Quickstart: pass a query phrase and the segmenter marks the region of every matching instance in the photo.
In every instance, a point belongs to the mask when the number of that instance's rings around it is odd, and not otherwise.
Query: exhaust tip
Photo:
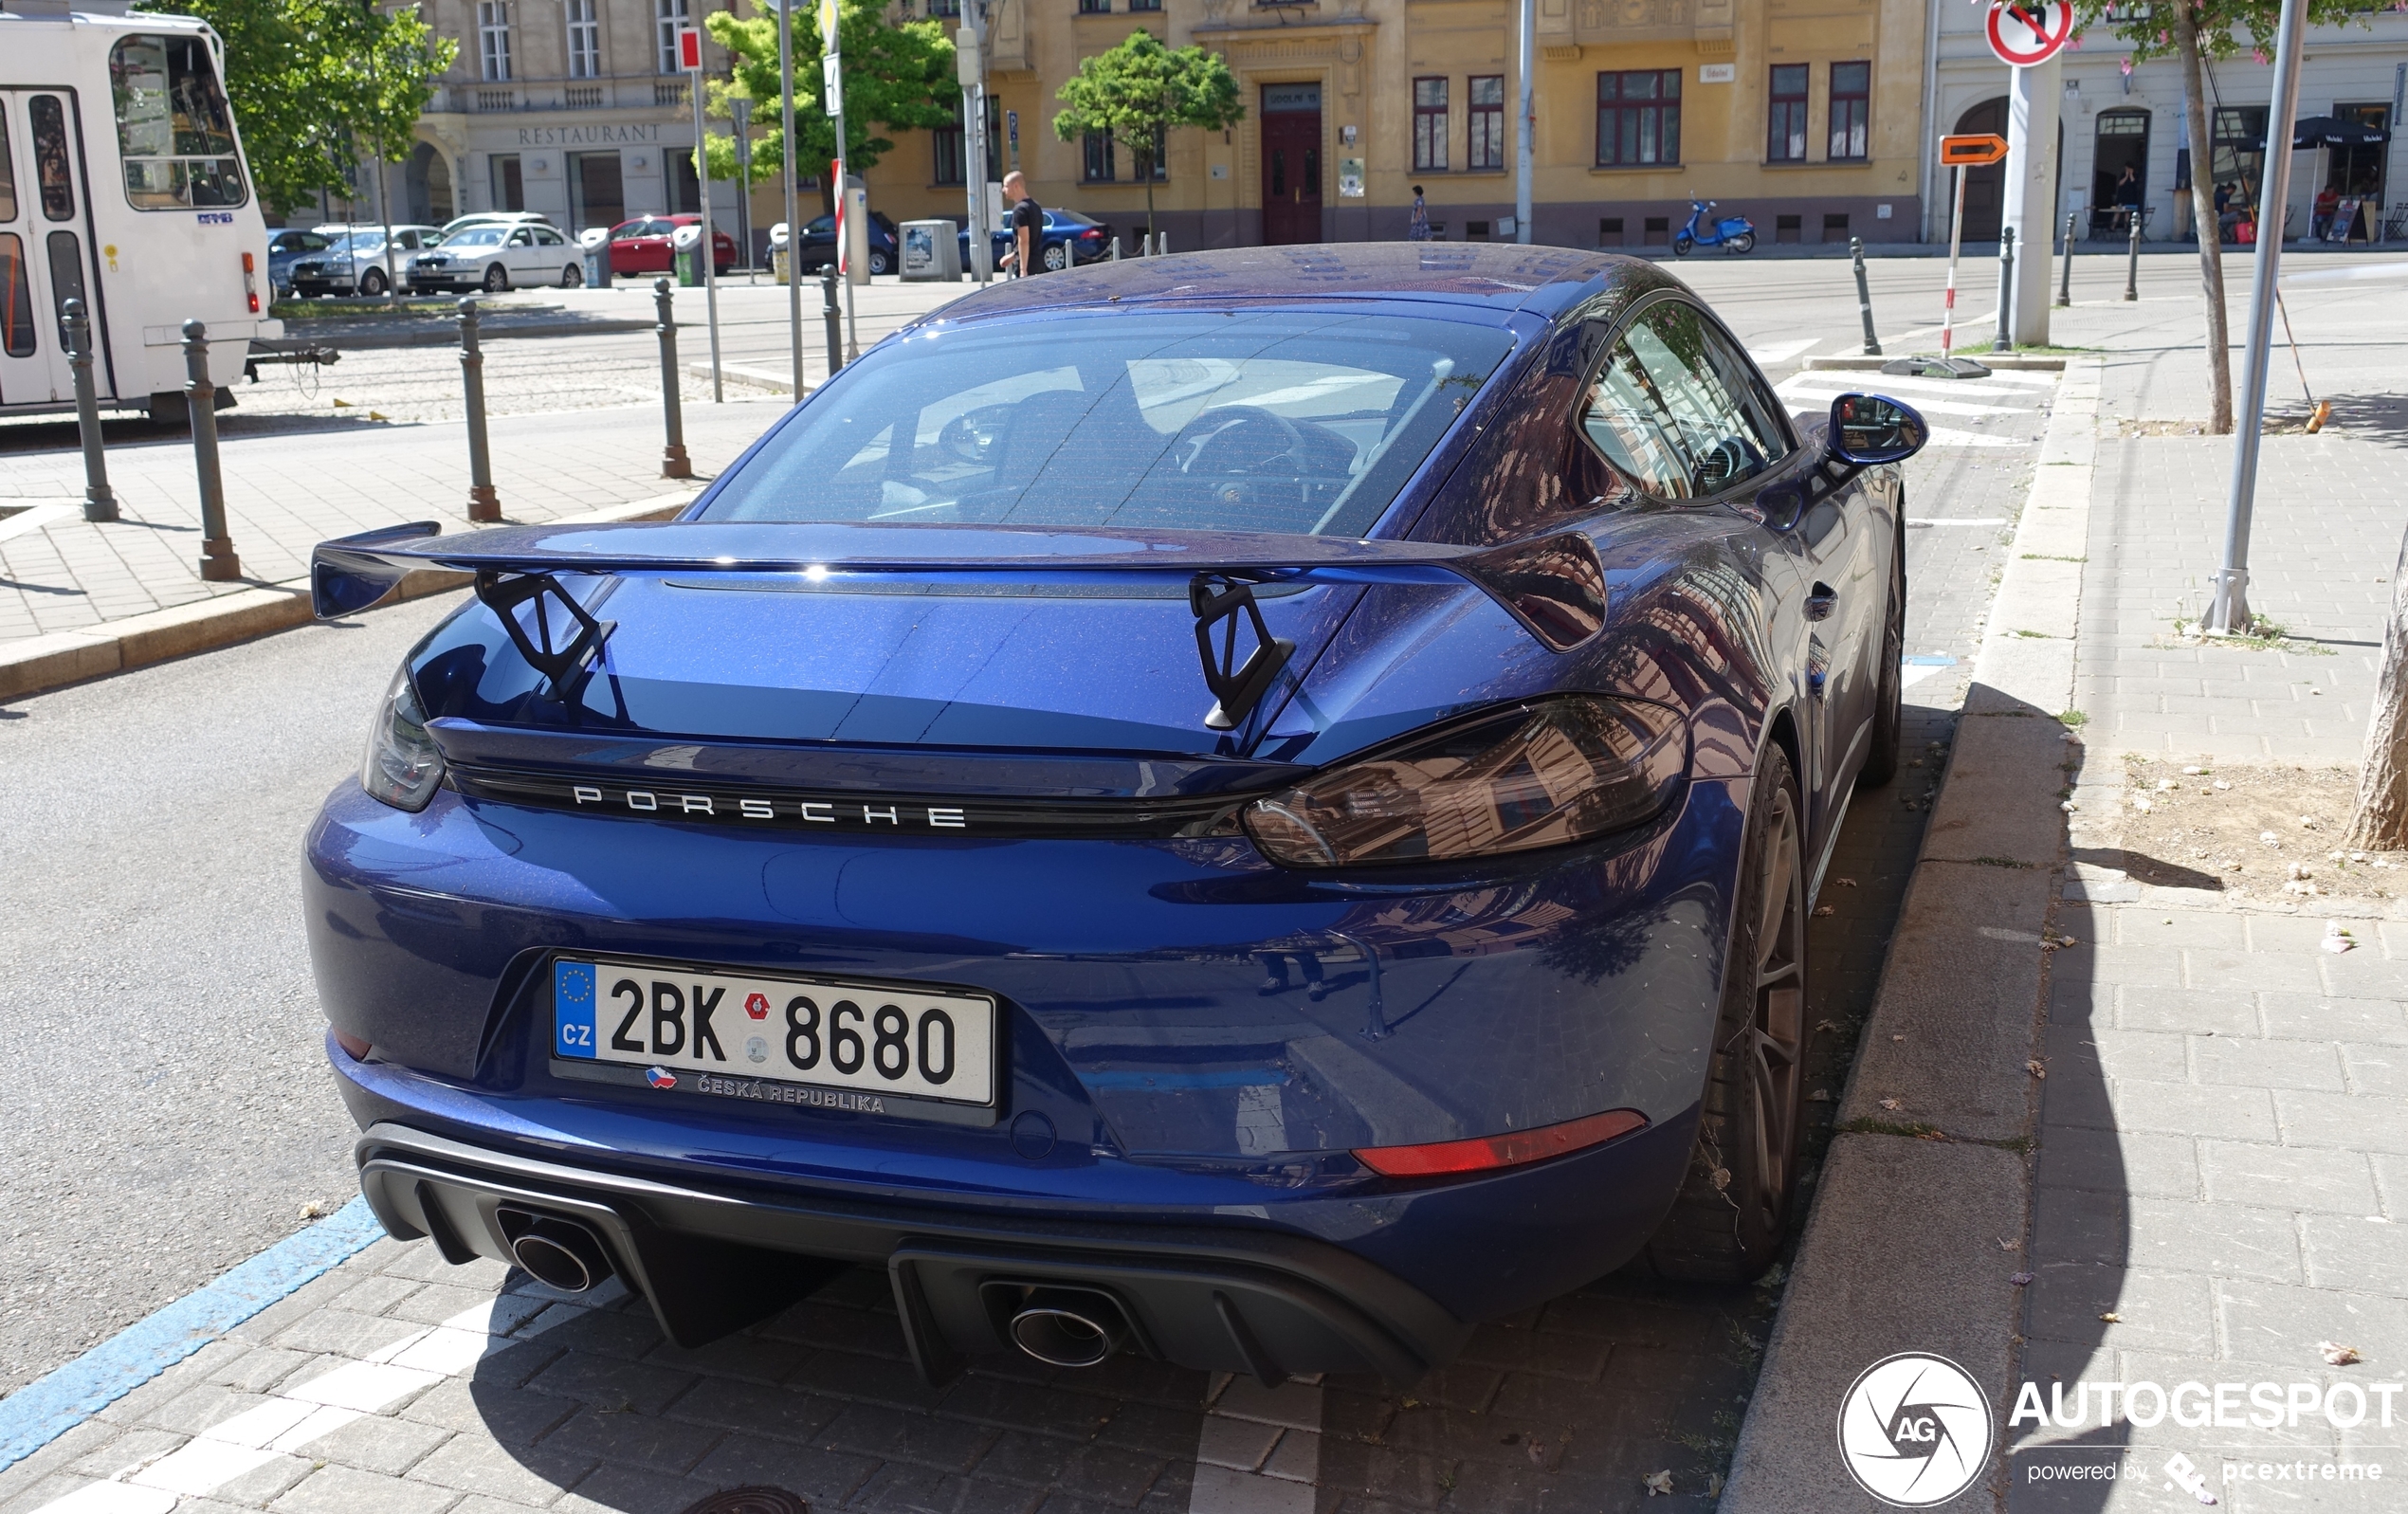
[[[1026,1305],[1011,1317],[1008,1328],[1012,1341],[1023,1353],[1043,1363],[1060,1367],[1087,1367],[1099,1364],[1117,1352],[1127,1339],[1127,1323],[1117,1304],[1104,1294],[1041,1288],[1032,1291]]]
[[[499,1214],[515,1262],[538,1281],[562,1293],[583,1293],[607,1283],[614,1270],[597,1235],[580,1223],[548,1215],[506,1210]]]

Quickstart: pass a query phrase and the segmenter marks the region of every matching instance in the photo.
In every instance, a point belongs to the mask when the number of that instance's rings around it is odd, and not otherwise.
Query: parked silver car
[[[358,228],[336,236],[331,246],[294,263],[289,279],[294,292],[304,297],[356,294],[372,298],[383,296],[390,287],[383,227]],[[407,225],[392,227],[392,253],[389,265],[403,282],[408,283],[413,259],[438,243],[441,231],[432,226]]]
[[[581,249],[549,224],[480,223],[468,225],[446,237],[436,247],[414,258],[409,275],[413,290],[480,289],[496,293],[519,284],[554,284],[575,288],[584,283]]]

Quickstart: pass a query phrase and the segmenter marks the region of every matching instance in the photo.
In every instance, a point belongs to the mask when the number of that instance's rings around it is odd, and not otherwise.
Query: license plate
[[[781,1097],[780,1088],[832,1090],[845,1094],[991,1106],[995,1099],[996,1006],[991,998],[833,979],[759,976],[655,964],[561,959],[555,963],[553,1056],[567,1061],[639,1067],[651,1086],[836,1108],[872,1108],[854,1097]]]

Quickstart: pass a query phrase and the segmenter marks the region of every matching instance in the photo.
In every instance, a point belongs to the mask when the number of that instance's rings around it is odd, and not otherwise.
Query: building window
[[[2231,185],[2230,208],[2246,210],[2255,206],[2262,175],[2269,106],[2217,107],[2213,114],[2211,187]]]
[[[961,105],[958,98],[952,104],[953,119],[951,124],[935,128],[932,133],[934,154],[932,184],[959,186],[965,184],[966,133]]]
[[[960,14],[960,0],[928,0],[927,13],[930,18],[958,18]]]
[[[1109,0],[1078,0],[1078,13],[1083,14],[1108,14],[1110,10]]]
[[[1505,100],[1503,76],[1474,76],[1469,80],[1469,167],[1473,170],[1496,170],[1505,167]]]
[[[480,0],[478,7],[479,38],[483,80],[489,82],[506,82],[513,79],[508,0]]]
[[[1825,213],[1822,218],[1822,241],[1826,243],[1839,243],[1848,241],[1850,236],[1850,216],[1845,213]]]
[[[1083,137],[1084,153],[1083,177],[1085,182],[1105,183],[1116,181],[1117,176],[1114,141],[1108,134],[1089,133]]]
[[[493,209],[498,210],[516,211],[525,209],[520,158],[518,154],[495,154],[490,156],[489,164]]]
[[[1802,214],[1788,213],[1776,215],[1775,244],[1789,243],[1794,244],[1801,241],[1802,231]]]
[[[1444,77],[1420,77],[1414,80],[1414,166],[1416,171],[1445,171],[1448,166],[1448,93],[1450,81]]]
[[[1598,225],[1598,244],[1600,247],[1616,247],[1624,245],[1624,222],[1622,217],[1600,217]]]
[[[1140,12],[1158,12],[1162,9],[1161,0],[1129,0],[1128,10],[1133,13]]]
[[[1678,164],[1681,69],[1598,73],[1597,164],[1603,168]]]
[[[1797,64],[1772,66],[1768,129],[1767,158],[1769,162],[1804,162],[1807,156],[1809,64]]]
[[[1849,62],[1831,64],[1829,159],[1833,161],[1864,161],[1869,155],[1870,62]]]
[[[690,0],[655,0],[657,67],[661,74],[675,74],[683,71],[678,34],[690,26],[688,6]]]
[[[595,0],[564,0],[567,23],[569,74],[572,79],[595,79],[601,76],[599,50],[599,27]]]

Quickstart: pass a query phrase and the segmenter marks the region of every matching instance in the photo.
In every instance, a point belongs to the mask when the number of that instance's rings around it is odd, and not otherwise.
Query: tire
[[[1755,234],[1751,231],[1741,233],[1732,238],[1729,244],[1730,250],[1735,254],[1743,255],[1752,252],[1756,243]]]
[[[560,286],[565,289],[574,289],[582,287],[585,282],[582,267],[576,264],[564,266],[560,281]]]
[[[1691,251],[1694,245],[1693,238],[1686,233],[1675,236],[1672,246],[1675,255],[1685,257]]]
[[[371,269],[363,273],[358,283],[358,291],[362,298],[378,298],[385,294],[388,286],[385,277],[380,270]]]
[[[505,292],[510,286],[508,272],[504,264],[497,264],[486,268],[482,281],[482,288],[488,293]]]
[[[1859,787],[1877,788],[1889,784],[1899,770],[1903,731],[1903,669],[1904,614],[1906,600],[1903,528],[1893,548],[1893,564],[1879,654],[1878,690],[1870,743],[1857,779]]]
[[[1759,764],[1750,802],[1733,922],[1724,958],[1724,987],[1696,1140],[1680,1192],[1644,1253],[1658,1275],[1680,1281],[1731,1283],[1752,1280],[1774,1261],[1785,1238],[1797,1185],[1802,1129],[1802,1066],[1806,1044],[1807,922],[1800,793],[1790,764],[1780,747],[1771,746]]]
[[[1040,261],[1047,271],[1062,271],[1069,266],[1069,251],[1066,245],[1058,243],[1045,247]]]
[[[888,254],[882,250],[872,249],[869,255],[869,265],[872,275],[884,275],[891,272],[891,264]]]

